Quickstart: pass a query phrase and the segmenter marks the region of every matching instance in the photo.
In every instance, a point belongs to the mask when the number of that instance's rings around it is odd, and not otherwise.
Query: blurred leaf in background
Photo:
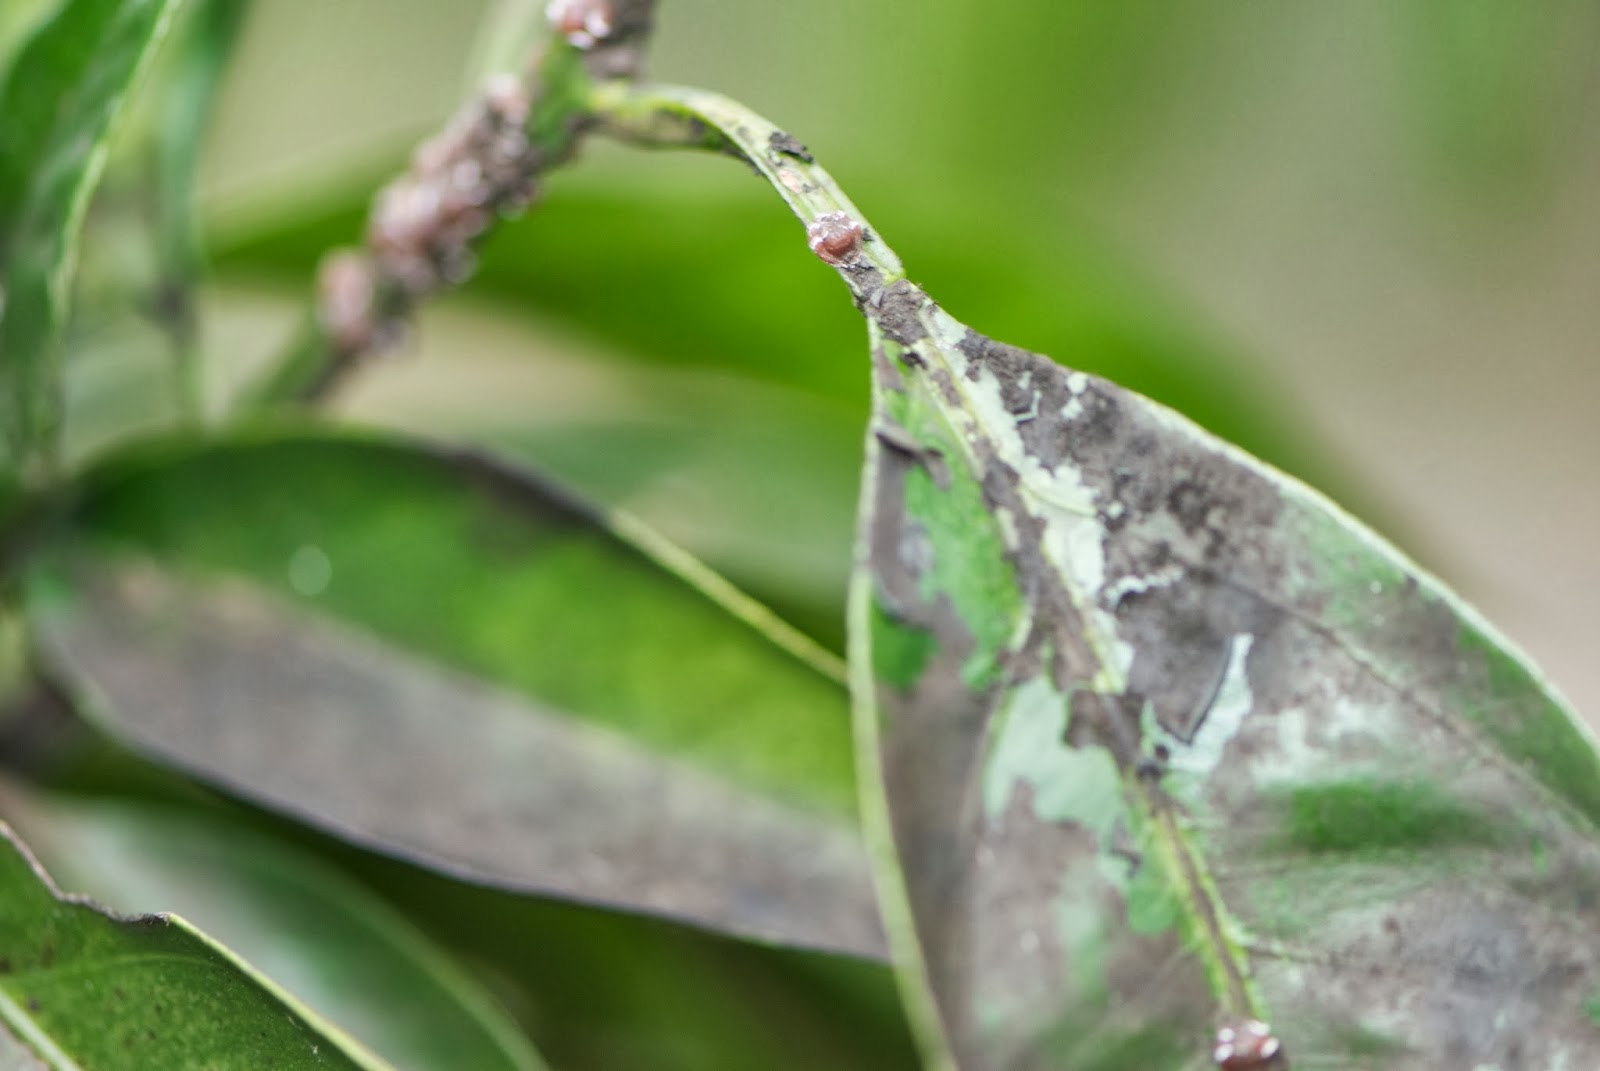
[[[0,419],[12,467],[41,474],[57,464],[62,405],[58,343],[67,314],[84,214],[105,167],[110,138],[132,88],[149,65],[181,7],[181,0],[140,0],[136,2],[77,0],[38,20],[20,40],[0,78]]]
[[[1545,660],[1585,707],[1597,706],[1576,624],[1600,588],[1600,569],[1580,549],[1600,518],[1579,461],[1600,449],[1585,412],[1600,391],[1593,303],[1597,125],[1593,121],[1592,8],[1575,0],[1515,10],[1493,3],[1348,4],[1316,11],[1253,11],[1224,3],[1024,4],[1005,12],[964,0],[920,5],[914,19],[890,3],[723,4],[685,0],[663,6],[651,70],[659,77],[715,87],[773,116],[810,143],[906,257],[914,277],[968,323],[1162,399],[1370,517],[1479,599]],[[580,463],[595,441],[626,442],[613,415],[568,405],[554,425],[537,413],[515,431],[522,449],[576,482],[640,512],[835,640],[846,542],[813,539],[805,519],[843,515],[855,502],[848,425],[866,412],[859,323],[761,186],[726,163],[591,146],[530,219],[498,235],[470,292],[487,301],[425,317],[414,357],[419,381],[441,384],[486,347],[460,316],[488,316],[507,354],[529,353],[529,406],[550,350],[603,354],[627,375],[641,363],[720,370],[795,387],[842,404],[837,437],[769,415],[769,442],[812,472],[794,511],[818,557],[804,579],[757,560],[766,532],[740,504],[762,493],[704,459],[728,434],[715,418],[687,418],[679,443],[705,437],[678,465],[622,448],[602,479]],[[451,84],[394,89],[390,124],[366,123],[367,94],[250,96],[247,75],[269,79],[294,57],[305,86],[361,79],[358,53],[341,69],[323,42],[338,26],[289,2],[258,19],[228,101],[207,184],[224,278],[259,308],[259,282],[299,280],[326,244],[355,234],[368,181],[400,158],[400,116],[420,127],[449,104]],[[385,414],[378,374],[349,399],[361,419],[427,423],[415,407]],[[673,514],[671,504],[701,494],[720,508],[697,526]],[[417,25],[445,51],[467,37],[418,14]],[[399,17],[386,46],[398,58],[418,46]],[[485,413],[513,407],[502,391]]]
[[[42,807],[67,813],[108,814],[126,806],[135,815],[180,811],[204,830],[200,843],[247,835],[269,846],[268,858],[299,858],[297,868],[336,870],[359,887],[341,896],[378,896],[449,954],[517,1020],[549,1064],[565,1071],[695,1071],[706,1068],[806,1068],[913,1069],[918,1064],[891,972],[882,964],[734,941],[672,923],[482,888],[349,846],[296,824],[220,799],[113,746],[85,748],[53,777]],[[190,879],[220,890],[240,880],[225,861],[177,848]],[[158,860],[134,862],[134,871],[166,882],[174,873]],[[316,971],[315,949],[310,962],[290,966],[299,972]],[[97,864],[106,873],[121,869],[115,857]],[[338,932],[339,941],[359,941],[360,936]],[[254,925],[279,926],[260,917]]]
[[[82,477],[77,506],[44,568],[30,575],[28,604],[42,662],[76,695],[96,725],[150,755],[356,841],[498,886],[658,913],[765,939],[881,957],[876,910],[856,827],[849,715],[840,669],[774,625],[762,631],[607,525],[608,520],[515,470],[472,455],[398,441],[303,430],[206,441],[177,440],[121,454]]]

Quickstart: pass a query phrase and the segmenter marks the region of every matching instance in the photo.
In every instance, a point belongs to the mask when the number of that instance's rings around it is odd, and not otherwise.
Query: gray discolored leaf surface
[[[77,592],[44,619],[48,649],[56,665],[101,696],[98,720],[129,743],[254,799],[365,844],[472,880],[662,914],[769,939],[870,951],[878,943],[858,840],[848,828],[757,794],[695,766],[404,653],[240,585],[196,584],[145,560],[75,573]]]
[[[90,893],[97,902],[124,913],[158,909],[179,913],[286,991],[349,1034],[398,1071],[542,1071],[546,1067],[495,1000],[443,950],[375,894],[288,843],[227,817],[118,800],[112,803],[39,792],[0,779],[0,808],[66,886]],[[115,970],[107,970],[103,980],[116,985]]]
[[[1283,1043],[1274,1068],[1588,1067],[1600,1063],[1594,996],[1600,991],[1600,765],[1592,738],[1531,668],[1435,582],[1320,496],[1207,435],[1182,417],[1116,386],[987,339],[953,320],[907,282],[857,277],[873,322],[875,402],[852,615],[861,730],[875,744],[886,820],[910,912],[902,943],[920,960],[938,1043],[961,1068],[1195,1068],[1209,1065],[1217,1028],[1262,1019]]]
[[[773,150],[788,135],[735,103],[699,91],[661,86],[618,99],[611,121],[626,137],[727,149],[749,161],[809,226],[812,248],[837,269],[870,325],[874,398],[850,606],[851,666],[869,845],[875,850],[881,909],[931,1065],[944,1068],[1178,1071],[1336,1067],[1396,1071],[1600,1067],[1600,762],[1594,738],[1530,666],[1434,580],[1327,500],[1144,397],[970,331],[909,282],[894,254],[815,162]],[[1253,1056],[1219,1042],[1253,1036],[1265,1031]],[[825,241],[853,221],[859,242]]]

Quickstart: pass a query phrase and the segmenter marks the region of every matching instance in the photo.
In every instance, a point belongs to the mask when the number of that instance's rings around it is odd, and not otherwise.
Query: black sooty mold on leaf
[[[875,750],[865,769],[878,785],[879,833],[898,860],[888,921],[903,954],[918,964],[924,1024],[938,1057],[962,1068],[1434,1068],[1600,1067],[1594,996],[1600,985],[1600,767],[1592,737],[1531,669],[1437,583],[1327,501],[1144,398],[965,329],[907,283],[883,281],[860,305],[874,327],[875,426],[894,429],[871,437],[853,610],[861,627],[853,654],[860,734]]]

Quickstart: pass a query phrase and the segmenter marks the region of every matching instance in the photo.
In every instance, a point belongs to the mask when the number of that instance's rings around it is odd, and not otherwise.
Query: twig
[[[541,175],[570,157],[594,120],[587,110],[594,86],[600,83],[632,79],[641,71],[655,0],[552,0],[545,12],[555,36],[537,55],[525,75],[495,74],[443,130],[418,148],[408,169],[375,197],[362,248],[330,252],[319,269],[314,312],[286,352],[237,405],[245,412],[326,398],[359,364],[394,347],[416,307],[429,296],[464,282],[476,267],[475,247],[498,219],[518,215],[536,198]]]
[[[860,301],[870,299],[875,288],[905,276],[897,254],[866,223],[865,217],[800,141],[785,130],[733,100],[709,91],[677,86],[612,83],[595,86],[589,108],[605,133],[643,147],[712,149],[743,159],[767,180],[806,226],[812,252],[840,271]],[[861,284],[874,269],[879,276],[871,290]]]

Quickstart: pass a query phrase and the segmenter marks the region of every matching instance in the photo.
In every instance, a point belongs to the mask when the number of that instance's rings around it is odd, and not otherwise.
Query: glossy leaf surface
[[[736,932],[866,954],[882,953],[866,865],[855,832],[845,692],[798,637],[760,632],[558,492],[480,458],[392,442],[294,436],[152,451],[92,477],[72,526],[78,534],[66,584],[34,584],[43,647],[79,689],[87,689],[101,724],[142,750],[355,840],[478,880],[650,911]]]
[[[0,80],[0,389],[0,420],[14,455],[49,457],[59,417],[59,374],[55,348],[68,300],[78,234],[89,199],[103,169],[109,136],[131,88],[165,35],[182,0],[67,0],[55,15],[35,29]]]
[[[567,1071],[607,1071],[636,1067],[664,1071],[756,1067],[800,1071],[823,1067],[911,1070],[922,1066],[901,1009],[894,972],[884,963],[744,940],[659,918],[465,882],[310,830],[242,803],[233,803],[109,741],[90,741],[50,779],[51,793],[103,805],[125,804],[138,813],[187,811],[196,820],[249,834],[243,844],[259,844],[263,836],[299,858],[339,872],[378,894],[489,987],[551,1067]],[[24,831],[51,862],[57,854],[31,826]]]
[[[1188,1069],[1210,1066],[1215,1031],[1257,1018],[1283,1045],[1272,1067],[1574,1067],[1600,1064],[1600,942],[1600,764],[1592,737],[1531,668],[1434,581],[1330,503],[1142,397],[969,331],[908,284],[857,273],[874,330],[875,408],[851,617],[859,722],[884,807],[868,818],[900,862],[885,874],[898,949],[917,964],[932,1049],[963,1068]]]
[[[19,1057],[21,1068],[43,1067],[56,1071],[245,1071],[262,1067],[381,1070],[384,1065],[255,974],[231,954],[175,916],[118,917],[58,892],[7,826],[0,822],[0,1054]]]
[[[304,853],[215,813],[192,813],[128,801],[86,802],[11,791],[1,796],[12,819],[61,880],[119,911],[176,911],[401,1071],[446,1071],[466,1067],[495,1071],[536,1071],[544,1066],[507,1016],[459,967],[384,901]]]

